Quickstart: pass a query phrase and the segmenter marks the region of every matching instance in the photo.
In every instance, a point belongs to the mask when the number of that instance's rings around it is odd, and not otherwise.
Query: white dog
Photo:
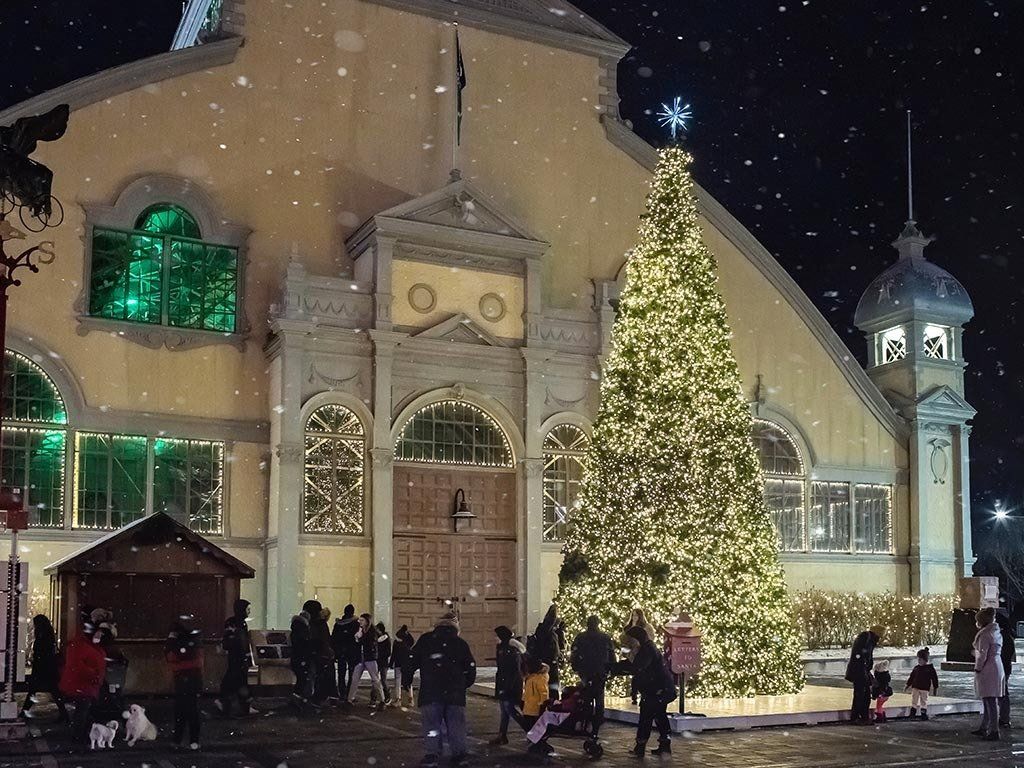
[[[137,704],[132,704],[125,715],[126,721],[125,739],[129,746],[133,746],[139,740],[155,740],[157,736],[157,730],[154,724],[146,717],[144,708]]]
[[[118,721],[111,721],[106,724],[99,723],[95,723],[91,726],[90,733],[90,748],[93,750],[107,748],[112,748],[115,735],[119,725]]]

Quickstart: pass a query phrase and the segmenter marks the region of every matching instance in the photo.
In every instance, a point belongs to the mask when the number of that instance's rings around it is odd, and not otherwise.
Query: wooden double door
[[[432,628],[440,616],[452,607],[460,614],[461,635],[469,644],[479,665],[492,666],[494,654],[494,627],[504,624],[515,629],[517,618],[518,559],[516,537],[517,520],[516,475],[512,470],[431,465],[396,464],[394,472],[393,605],[394,628],[406,623],[416,637]],[[476,517],[468,528],[454,532],[452,518],[457,490],[463,489],[470,509]]]

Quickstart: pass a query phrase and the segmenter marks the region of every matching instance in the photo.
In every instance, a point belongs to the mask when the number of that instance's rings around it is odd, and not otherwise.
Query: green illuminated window
[[[223,524],[223,444],[215,442],[158,438],[153,443],[154,459],[153,486],[154,508],[164,512],[184,523],[193,530],[202,533],[221,533]]]
[[[74,518],[75,527],[97,529],[116,529],[143,516],[146,512],[147,443],[146,437],[80,433],[76,437],[76,506]]]
[[[67,424],[67,415],[64,402],[55,385],[40,367],[23,355],[10,351],[5,351],[3,387],[3,422],[27,422],[47,424]]]
[[[196,219],[180,206],[161,204],[148,207],[138,218],[133,231],[94,227],[89,309],[91,315],[110,319],[230,333],[236,332],[238,307],[238,256],[236,248],[204,242]]]
[[[63,504],[64,500],[67,413],[64,401],[53,382],[35,362],[16,352],[6,351],[4,361],[3,394],[3,427],[0,439],[0,484],[22,488],[30,526],[62,528],[64,524]]]
[[[181,207],[170,204],[160,204],[148,207],[137,219],[135,229],[142,231],[164,235],[171,235],[196,239],[201,239],[201,231],[194,217]]]

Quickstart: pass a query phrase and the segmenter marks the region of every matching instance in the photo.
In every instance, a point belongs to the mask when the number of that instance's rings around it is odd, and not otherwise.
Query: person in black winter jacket
[[[405,698],[408,692],[408,706],[414,706],[411,685],[407,688],[403,680],[403,670],[416,640],[404,623],[397,631],[393,640],[392,648],[391,665],[394,670],[394,689],[399,692],[398,705],[404,707],[406,703]]]
[[[42,614],[33,617],[33,641],[31,657],[31,673],[28,680],[28,690],[22,709],[22,714],[28,711],[34,703],[34,694],[39,693],[48,693],[59,709],[61,720],[67,723],[69,719],[63,697],[59,690],[60,666],[55,632],[50,619]]]
[[[328,622],[330,615],[330,610],[325,607],[315,614],[310,614],[310,626],[313,661],[312,673],[314,677],[313,682],[313,699],[318,705],[328,700],[336,702],[339,696],[336,686],[335,671],[334,666],[335,654],[331,637],[331,632]],[[308,608],[316,608],[312,604]]]
[[[369,674],[374,695],[378,709],[383,709],[386,703],[378,667],[378,654],[377,631],[373,625],[370,614],[362,614],[358,620],[358,629],[354,637],[359,655],[359,660],[354,668],[348,694],[348,705],[354,704],[359,684],[364,671]]]
[[[332,638],[338,669],[338,689],[341,696],[346,697],[351,681],[352,674],[360,656],[355,640],[355,635],[359,628],[354,606],[349,604],[344,607],[343,617],[336,619],[332,634]]]
[[[560,665],[565,646],[564,628],[561,621],[558,617],[556,605],[552,602],[542,621],[538,624],[532,639],[532,643],[528,645],[528,653],[547,665],[549,669],[549,691],[551,698],[559,699],[559,677]]]
[[[301,710],[309,703],[314,693],[315,675],[315,652],[311,624],[311,616],[319,613],[322,607],[317,601],[306,601],[303,606],[303,610],[292,618],[290,627],[291,633],[291,654],[290,663],[295,679],[291,704]]]
[[[651,754],[659,755],[671,753],[671,730],[666,708],[678,695],[673,676],[662,653],[654,644],[643,627],[634,626],[627,628],[627,634],[639,643],[637,652],[632,661],[626,663],[633,676],[633,683],[640,696],[640,707],[638,727],[633,755],[642,758],[652,730],[652,725],[657,725],[659,733],[659,746]]]
[[[500,718],[498,736],[489,743],[493,745],[501,745],[509,743],[507,734],[510,719],[522,725],[518,709],[521,705],[523,696],[523,656],[518,643],[513,644],[514,636],[512,631],[509,627],[502,625],[494,629],[497,638],[496,653],[495,697],[498,701]]]
[[[1010,699],[1008,689],[1008,685],[1014,662],[1016,662],[1015,641],[1015,635],[1012,630],[1009,618],[1004,612],[998,612],[996,618],[1002,638],[1001,655],[1001,661],[1004,673],[1003,694],[998,700],[999,716],[999,726],[1005,728],[1011,728],[1010,715]]]
[[[416,670],[420,671],[420,685],[418,703],[421,714],[421,724],[426,750],[421,766],[437,766],[442,750],[442,736],[446,734],[453,766],[463,762],[466,755],[466,690],[475,682],[476,672],[475,661],[468,645],[459,635],[459,620],[457,614],[449,612],[440,619],[433,630],[422,635],[412,649],[403,672],[403,683],[410,682]]]
[[[845,675],[845,679],[853,684],[854,689],[851,713],[851,722],[855,724],[870,724],[870,712],[873,660],[873,652],[886,633],[884,627],[876,625],[858,634],[853,643]]]
[[[583,697],[594,703],[593,736],[595,739],[604,720],[605,700],[605,690],[608,677],[615,662],[614,646],[610,636],[600,630],[598,617],[593,615],[587,618],[587,629],[573,640],[570,652],[570,666],[580,677]]]
[[[393,644],[392,639],[382,621],[375,624],[377,648],[377,666],[386,705],[391,705],[392,696],[387,683],[387,671],[390,667]],[[371,706],[376,700],[375,692],[371,699]]]
[[[226,652],[227,658],[226,670],[221,682],[219,699],[214,703],[224,716],[230,716],[236,701],[241,715],[254,714],[258,711],[251,705],[248,684],[248,673],[252,660],[249,633],[246,620],[249,614],[249,601],[239,598],[234,605],[234,613],[225,622],[222,638],[222,649]]]

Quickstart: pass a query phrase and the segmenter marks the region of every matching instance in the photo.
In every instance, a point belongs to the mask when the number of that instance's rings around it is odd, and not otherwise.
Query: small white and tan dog
[[[107,748],[112,748],[115,735],[119,726],[118,721],[111,720],[107,724],[95,723],[91,726],[90,733],[90,748],[93,750]]]
[[[132,704],[125,715],[126,721],[125,739],[129,746],[133,746],[140,739],[146,741],[155,740],[157,736],[157,730],[154,724],[146,717],[144,708],[137,704]]]

